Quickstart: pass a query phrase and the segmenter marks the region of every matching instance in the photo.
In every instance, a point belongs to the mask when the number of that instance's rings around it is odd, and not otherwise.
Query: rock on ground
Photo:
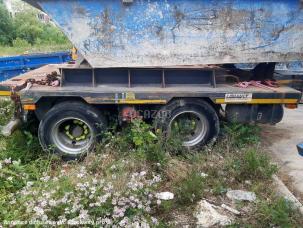
[[[247,201],[252,202],[256,200],[256,196],[254,192],[250,192],[241,190],[231,190],[226,193],[226,194],[229,199],[234,200],[243,201]]]
[[[222,226],[226,226],[231,224],[233,219],[234,218],[229,217],[226,215],[220,213],[214,208],[217,207],[209,203],[205,200],[201,200],[198,204],[196,211],[194,215],[197,220],[196,224],[198,228],[199,227],[203,227]]]

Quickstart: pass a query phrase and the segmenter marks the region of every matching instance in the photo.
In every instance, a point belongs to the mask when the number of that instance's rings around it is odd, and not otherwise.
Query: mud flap
[[[271,124],[275,124],[279,123],[282,119],[284,114],[283,107],[282,105],[278,104],[271,104],[257,105],[230,104],[226,105],[226,117],[229,122],[244,123],[252,123]]]

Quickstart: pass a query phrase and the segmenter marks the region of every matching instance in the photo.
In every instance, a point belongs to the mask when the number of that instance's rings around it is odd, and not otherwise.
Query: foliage
[[[28,162],[32,161],[36,159],[39,159],[44,156],[48,156],[44,153],[42,153],[38,138],[30,133],[26,131],[20,131],[20,130],[15,132],[15,134],[11,137],[7,138],[3,138],[6,142],[6,146],[2,149],[2,153],[0,153],[0,159],[11,158],[14,160],[20,160],[23,162]]]
[[[28,48],[32,45],[26,40],[22,39],[18,37],[18,39],[17,37],[14,41],[13,39],[13,46],[17,48],[25,48],[23,47]]]
[[[41,22],[40,24],[38,20],[35,16],[34,12],[24,12],[17,14],[15,20],[14,18],[14,23],[16,35],[16,38],[18,38],[26,41],[32,45],[35,43],[36,39],[42,35],[43,31],[43,26]]]
[[[0,39],[1,51],[0,55],[7,55],[20,53],[31,50],[33,47],[37,50],[36,46],[40,47],[49,46],[51,45],[56,47],[56,50],[61,50],[66,49],[71,47],[70,43],[63,33],[51,23],[44,23],[40,21],[37,16],[38,12],[37,10],[32,9],[20,12],[15,15],[15,17],[11,17],[8,13],[3,4],[0,3]],[[42,51],[47,51],[49,50],[44,50],[42,47]]]
[[[193,170],[188,173],[188,176],[178,183],[175,190],[177,195],[177,202],[182,205],[188,205],[192,204],[198,200],[201,199],[204,189],[204,184],[205,178],[199,173]]]
[[[98,226],[137,227],[141,226],[152,227],[166,227],[177,219],[173,215],[181,212],[182,224],[187,223],[183,220],[184,214],[192,216],[196,202],[202,198],[213,201],[218,205],[225,203],[230,205],[225,196],[227,189],[241,189],[256,192],[258,201],[251,203],[236,204],[237,209],[243,212],[244,216],[238,216],[235,226],[240,227],[302,227],[302,220],[297,211],[293,209],[292,205],[283,199],[275,197],[270,176],[276,171],[276,167],[271,164],[269,159],[258,146],[259,142],[258,131],[252,137],[251,132],[256,131],[250,126],[225,126],[229,128],[216,144],[206,147],[199,153],[193,153],[187,154],[188,150],[182,149],[178,137],[167,138],[160,132],[153,130],[151,126],[141,120],[137,120],[120,130],[114,125],[111,132],[106,133],[101,144],[97,146],[96,153],[89,153],[87,157],[81,161],[65,162],[42,151],[39,145],[37,137],[24,130],[17,131],[11,138],[0,137],[0,221],[37,221],[43,224],[64,226],[76,226],[80,223],[85,227]],[[0,105],[0,121],[1,125],[8,121],[12,111],[12,106],[10,102],[4,100]],[[176,197],[172,200],[161,200],[157,193],[171,191]]]
[[[80,224],[105,226],[134,227],[140,224],[145,227],[149,224],[157,224],[158,220],[150,215],[152,208],[162,203],[156,197],[153,191],[156,186],[161,180],[157,175],[149,179],[146,172],[132,173],[129,177],[124,190],[117,189],[113,183],[109,181],[106,182],[96,174],[95,177],[88,173],[85,167],[81,167],[76,174],[69,174],[63,170],[57,177],[51,177],[46,174],[41,177],[40,182],[27,182],[27,185],[19,191],[9,197],[10,205],[5,213],[0,212],[0,217],[1,221],[9,220],[13,216],[18,216],[30,220],[34,219],[45,224],[66,225],[75,225]]]
[[[147,160],[151,162],[160,164],[161,166],[166,164],[169,152],[169,148],[166,147],[166,139],[160,133],[156,134],[153,132],[152,127],[143,121],[138,119],[131,122],[129,126],[123,129],[122,133],[115,137],[111,137],[112,145],[117,149],[123,154],[131,152],[140,159]]]
[[[248,125],[235,123],[231,123],[229,124],[225,124],[223,130],[227,137],[229,142],[230,142],[232,147],[242,148],[246,146],[247,145],[252,145],[258,143],[260,140],[259,135],[260,129],[258,126],[254,125]]]
[[[10,56],[22,54],[26,53],[27,54],[43,53],[50,52],[63,51],[70,50],[72,47],[73,46],[69,43],[65,44],[42,44],[40,45],[36,44],[33,46],[22,46],[18,47],[14,46],[0,46],[0,56]]]
[[[269,179],[278,171],[277,166],[271,163],[268,155],[263,153],[259,152],[255,149],[249,148],[243,155],[239,156],[235,156],[232,160],[230,166],[231,164],[231,170],[235,173],[235,177],[240,180],[255,179]]]
[[[53,44],[62,44],[68,42],[62,32],[57,29],[57,28],[50,24],[45,24],[39,21],[36,15],[36,11],[31,11],[27,12],[22,12],[16,15],[14,22],[16,40],[18,38],[27,42],[32,45],[39,45],[48,43]]]
[[[3,3],[0,2],[0,44],[3,45],[11,44],[13,37],[13,22],[10,18],[10,16]]]
[[[3,125],[8,122],[11,118],[13,114],[14,110],[14,105],[13,103],[10,99],[0,98],[0,125]]]
[[[261,227],[294,227],[295,222],[301,220],[302,222],[301,216],[294,208],[292,204],[288,201],[285,199],[281,197],[276,197],[272,200],[264,201],[260,201],[257,205],[257,209],[256,213],[254,217],[256,222],[257,222],[256,226]]]

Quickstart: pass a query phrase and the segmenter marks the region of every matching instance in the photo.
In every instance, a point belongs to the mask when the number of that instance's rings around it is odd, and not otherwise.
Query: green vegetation
[[[9,15],[6,9],[0,0],[0,56],[13,55],[18,54],[38,52],[45,52],[52,51],[67,50],[71,48],[71,43],[67,39],[63,33],[51,23],[43,23],[38,19],[37,15],[38,11],[33,9],[20,12],[13,18]]]
[[[233,227],[302,227],[303,223],[299,213],[291,204],[275,194],[271,178],[272,174],[276,173],[277,167],[270,162],[260,145],[258,135],[259,129],[254,126],[236,125],[224,125],[224,134],[216,144],[204,148],[199,152],[190,152],[181,148],[178,139],[165,139],[161,132],[154,132],[151,126],[140,120],[137,120],[120,131],[113,123],[112,131],[103,136],[103,140],[94,151],[79,161],[64,162],[59,158],[41,151],[38,142],[37,137],[24,130],[17,131],[11,138],[0,138],[0,221],[22,221],[37,220],[44,224],[52,222],[63,226],[86,222],[89,228],[94,223],[111,226],[115,224],[122,227],[127,225],[148,224],[154,227],[166,227],[173,222],[178,222],[178,217],[187,218],[182,224],[195,222],[193,214],[198,201],[202,199],[208,200],[216,205],[227,204],[241,211],[241,215],[235,216]],[[245,202],[233,204],[227,198],[225,193],[229,189],[239,189],[256,192],[257,200],[251,203]],[[11,104],[5,100],[0,106],[1,117],[1,125],[8,120],[11,113]],[[157,193],[167,191],[174,193],[174,199],[169,201],[161,200],[157,197]]]
[[[204,190],[204,178],[200,173],[195,170],[191,170],[187,175],[186,178],[185,178],[178,183],[177,182],[176,190],[175,190],[177,198],[177,202],[181,205],[190,205],[199,200],[200,200]]]
[[[5,7],[1,1],[0,2],[0,44],[8,44],[12,42],[13,38],[13,23],[11,19],[10,18],[9,14],[5,8]]]
[[[297,213],[295,213],[295,208],[294,210],[293,205],[283,198],[279,197],[275,197],[269,201],[263,201],[259,202],[257,206],[257,210],[255,214],[256,224],[257,225],[265,227],[271,227],[275,226],[284,227],[294,227],[294,223],[295,225],[297,220],[298,221],[302,220],[301,216]]]

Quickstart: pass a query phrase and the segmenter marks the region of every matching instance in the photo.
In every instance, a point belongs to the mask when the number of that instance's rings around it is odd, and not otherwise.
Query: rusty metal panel
[[[90,64],[94,67],[161,67],[181,65],[240,63],[275,62],[303,61],[303,4],[301,0],[187,0],[135,0],[131,1],[113,0],[28,0],[31,4],[39,5],[56,23],[61,28]]]

